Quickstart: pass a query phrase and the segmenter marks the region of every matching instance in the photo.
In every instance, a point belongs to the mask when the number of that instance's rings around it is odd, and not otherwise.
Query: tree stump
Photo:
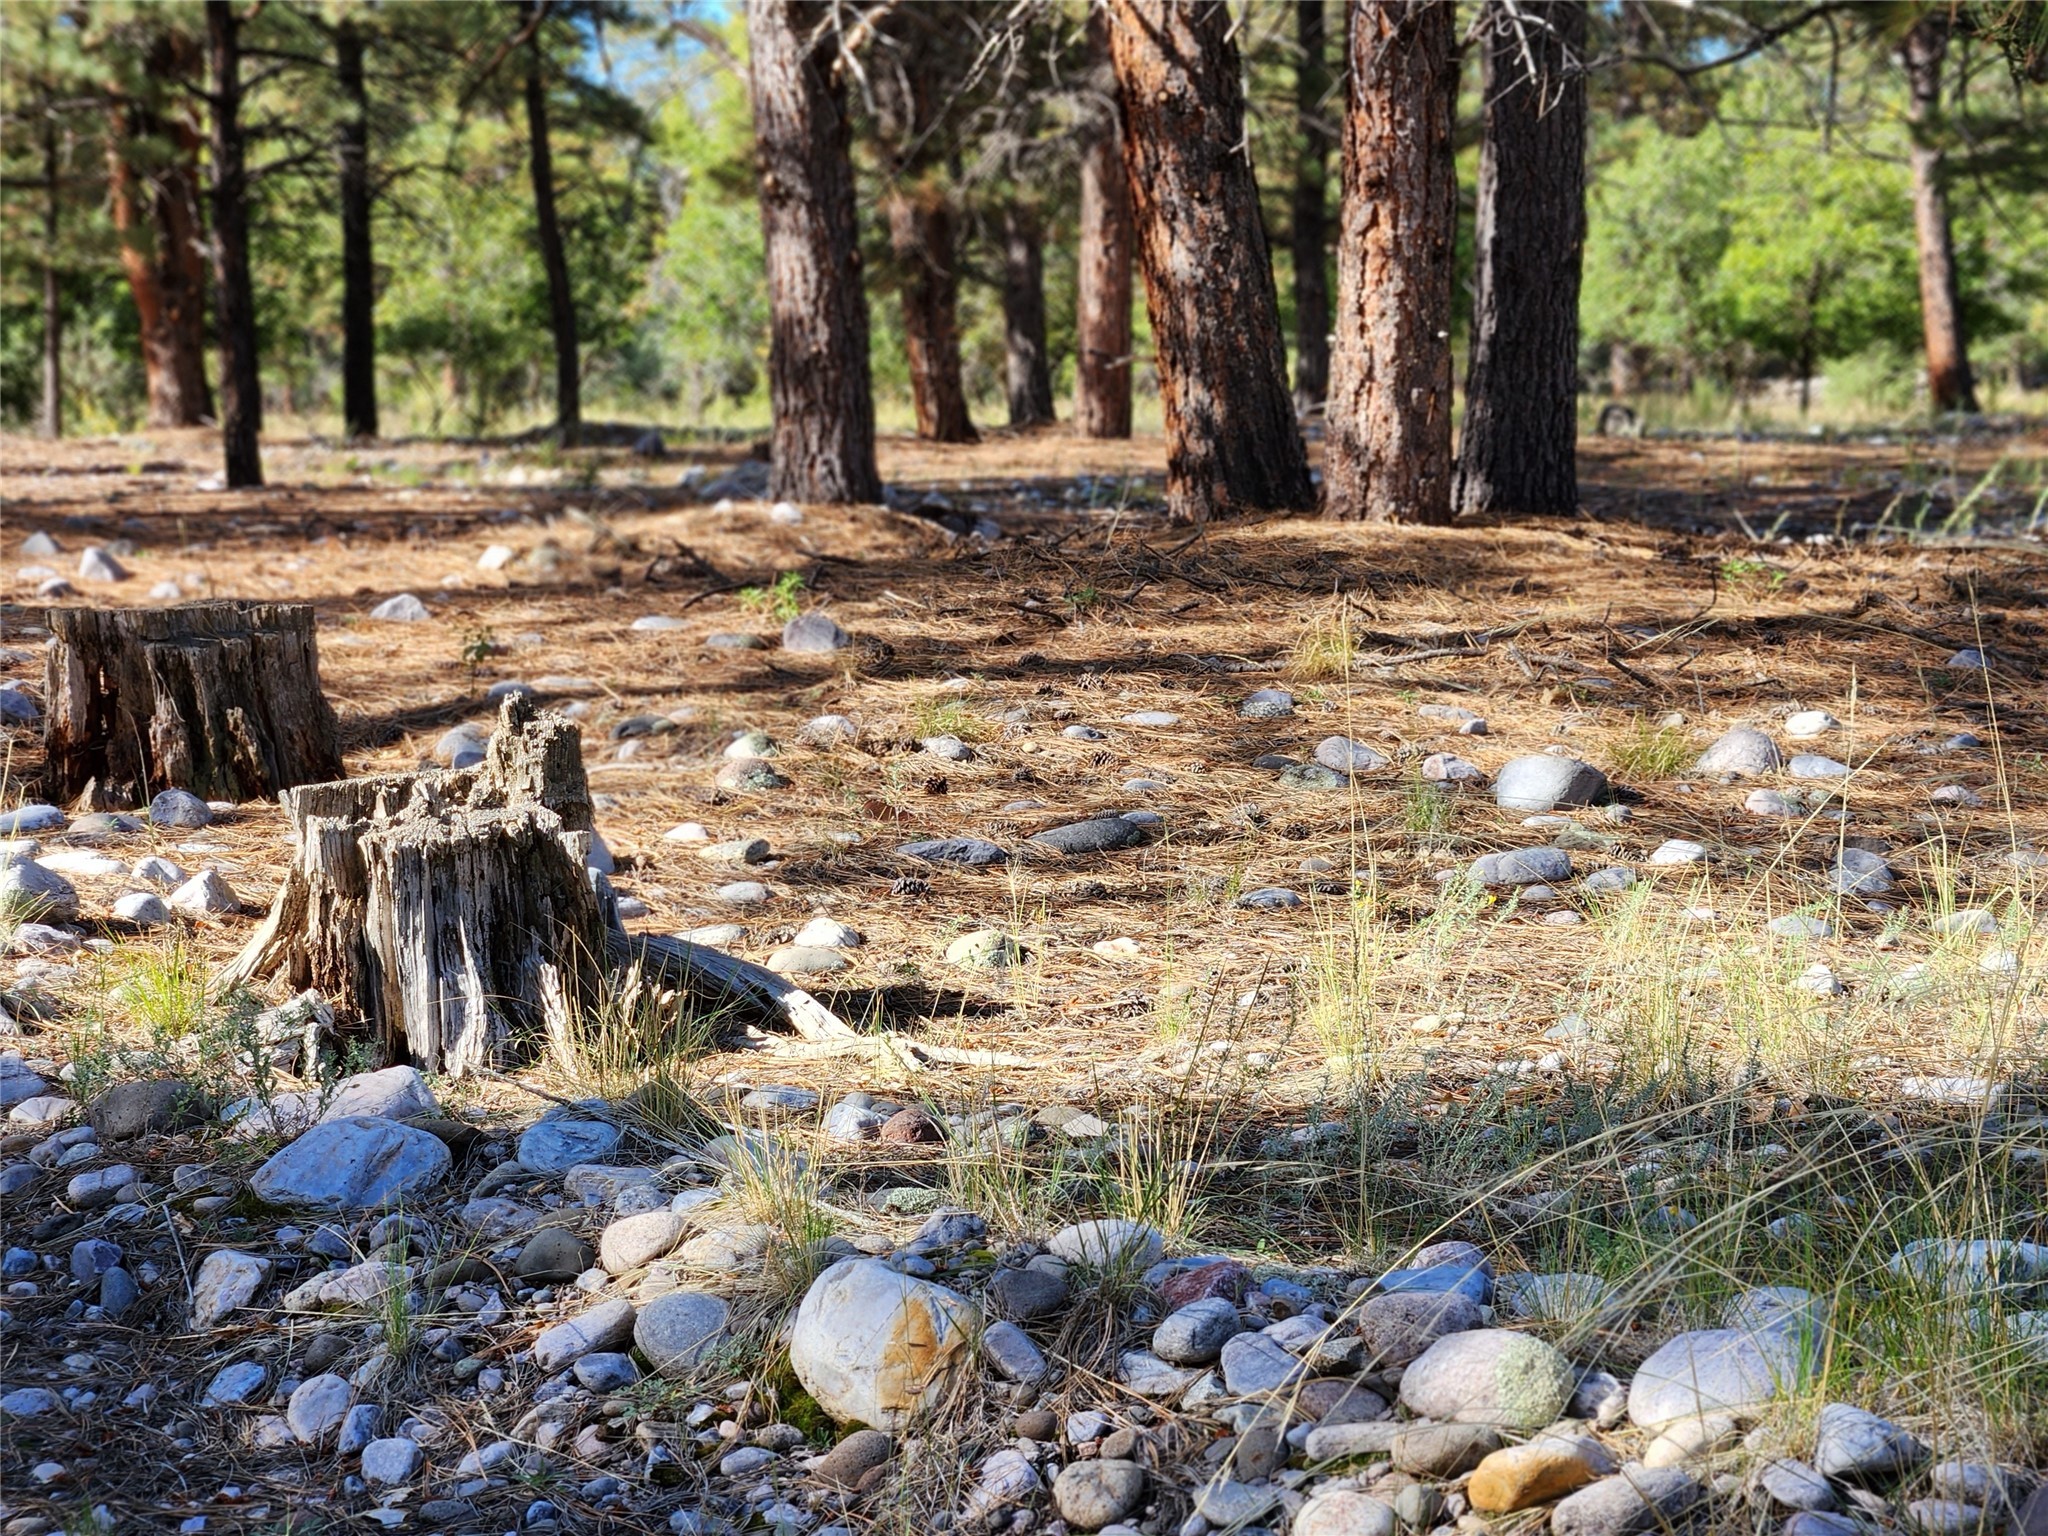
[[[422,1069],[455,1077],[548,1047],[573,1065],[573,1031],[610,986],[673,988],[701,1010],[737,1025],[760,1019],[791,1029],[813,1048],[888,1057],[910,1067],[939,1048],[860,1035],[790,980],[744,960],[681,941],[625,932],[607,880],[588,867],[592,807],[575,723],[514,695],[501,706],[500,722],[479,766],[300,786],[282,794],[295,854],[263,925],[213,983],[218,991],[282,976],[293,990],[323,992],[339,1017],[374,1034]]]
[[[282,795],[294,845],[294,860],[262,926],[217,981],[224,988],[282,974],[295,990],[314,987],[425,1070],[456,1076],[505,1061],[516,1043],[544,1032],[546,1020],[589,1007],[601,986],[618,920],[609,889],[587,866],[592,812],[576,726],[560,714],[536,715],[529,701],[508,698],[482,764],[472,768],[307,785]]]
[[[144,804],[161,788],[181,788],[208,799],[251,801],[342,775],[335,717],[320,688],[312,609],[308,605],[223,601],[156,609],[53,609],[46,620],[55,638],[46,661],[45,790],[51,800],[107,810]]]

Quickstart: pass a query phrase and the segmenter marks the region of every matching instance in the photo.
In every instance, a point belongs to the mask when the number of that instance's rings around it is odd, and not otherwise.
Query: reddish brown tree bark
[[[1582,67],[1588,21],[1583,0],[1521,0],[1511,11],[1494,0],[1485,13],[1483,71],[1484,124],[1475,230],[1476,272],[1471,348],[1454,502],[1460,513],[1569,514],[1578,508],[1576,469],[1579,297],[1585,229],[1586,80]]]
[[[1048,353],[1042,251],[1043,232],[1034,213],[1014,199],[1003,210],[1004,285],[1003,289],[1006,353],[1006,389],[1010,426],[1025,427],[1053,422],[1055,416]]]
[[[1246,143],[1240,65],[1228,6],[1220,0],[1110,0],[1110,43],[1124,117],[1124,157],[1158,365],[1168,451],[1167,496],[1171,516],[1186,523],[1253,510],[1298,510],[1313,506],[1314,493],[1288,387],[1275,284]]]
[[[198,425],[214,414],[205,368],[207,268],[199,199],[199,132],[185,116],[161,114],[151,96],[127,94],[118,85],[110,90],[111,118],[108,153],[111,217],[119,242],[122,267],[137,309],[148,400],[146,423],[154,428]],[[197,76],[201,55],[194,40],[180,33],[162,33],[151,41],[146,68],[151,84],[169,87]]]
[[[1908,34],[1901,50],[1910,89],[1908,117],[1912,128],[1910,167],[1924,340],[1930,401],[1936,411],[1974,411],[1978,410],[1961,313],[1951,224],[1946,194],[1944,153],[1935,135],[1940,114],[1941,79],[1951,23],[1948,11],[1938,7],[1930,9]]]
[[[957,316],[958,277],[953,218],[948,192],[934,173],[907,184],[895,183],[885,197],[886,214],[899,285],[907,354],[918,436],[935,442],[970,443],[979,440],[969,412],[963,380]]]
[[[1337,336],[1326,416],[1325,515],[1338,518],[1444,523],[1451,517],[1451,364],[1449,342],[1456,207],[1452,130],[1455,79],[1453,7],[1449,0],[1390,0],[1352,8],[1349,30],[1349,95],[1344,127],[1344,175],[1338,258]]]
[[[1328,386],[1330,309],[1327,276],[1327,166],[1333,136],[1330,130],[1330,80],[1326,51],[1326,0],[1296,0],[1298,58],[1296,80],[1297,158],[1292,237],[1296,323],[1295,402],[1305,413],[1322,405]]]
[[[245,140],[241,121],[240,22],[231,0],[207,0],[206,13],[211,72],[213,249],[222,395],[221,423],[226,484],[233,489],[263,485],[259,443],[262,407],[250,258]]]
[[[749,84],[756,139],[771,317],[770,386],[773,415],[770,494],[801,502],[879,502],[882,490],[875,462],[867,309],[860,268],[845,92],[816,43],[828,7],[811,0],[748,0]]]
[[[1084,438],[1129,438],[1132,427],[1131,365],[1132,327],[1132,235],[1129,193],[1123,166],[1121,118],[1109,56],[1106,12],[1091,7],[1087,24],[1091,63],[1089,83],[1092,109],[1081,150],[1076,326],[1075,431]]]
[[[955,23],[944,5],[883,6],[876,30],[881,41],[869,65],[877,128],[887,176],[882,208],[889,233],[892,274],[898,288],[918,436],[930,441],[963,443],[977,441],[964,386],[958,320],[959,261],[953,198],[942,154],[946,142],[940,131],[947,113],[956,109],[977,53],[970,31]]]

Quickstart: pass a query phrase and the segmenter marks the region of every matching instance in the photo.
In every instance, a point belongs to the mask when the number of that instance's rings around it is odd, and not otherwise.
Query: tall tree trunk
[[[44,213],[44,248],[42,254],[42,386],[39,431],[44,438],[55,439],[62,437],[62,311],[60,277],[57,260],[60,225],[60,162],[57,131],[53,113],[48,113],[43,124],[44,179],[46,198]]]
[[[1006,380],[1010,426],[1021,427],[1050,423],[1055,419],[1047,344],[1041,228],[1034,213],[1012,201],[1006,205],[1003,214],[1004,270],[1003,298],[1006,350]]]
[[[1326,419],[1325,515],[1338,518],[1444,523],[1450,519],[1452,479],[1450,331],[1453,251],[1457,214],[1452,132],[1455,68],[1451,0],[1389,0],[1385,4],[1354,5],[1350,15],[1348,103],[1344,128],[1336,338]]]
[[[529,134],[529,162],[535,202],[537,236],[548,284],[551,323],[556,361],[556,431],[564,446],[577,446],[581,436],[579,348],[575,305],[555,202],[547,104],[546,56],[538,19],[546,0],[521,0],[521,12],[530,27],[524,95]]]
[[[1092,76],[1099,104],[1087,123],[1081,151],[1076,327],[1075,431],[1084,438],[1129,438],[1132,428],[1131,360],[1132,334],[1132,237],[1130,199],[1122,159],[1120,114],[1109,56],[1106,12],[1091,6],[1087,22]]]
[[[1470,364],[1454,501],[1460,513],[1541,515],[1572,513],[1578,506],[1576,466],[1579,300],[1585,229],[1586,84],[1583,69],[1587,24],[1584,0],[1521,0],[1512,10],[1493,0],[1485,18],[1483,69],[1484,126],[1475,230],[1476,274]]]
[[[979,440],[970,418],[963,382],[957,318],[958,277],[952,214],[946,190],[933,173],[909,185],[893,185],[884,199],[891,244],[901,286],[902,312],[918,437],[937,442],[970,443]]]
[[[1942,73],[1950,27],[1948,11],[1932,7],[1906,37],[1902,50],[1910,91],[1908,118],[1913,130],[1910,164],[1921,303],[1930,400],[1936,412],[1978,410],[1962,321],[1951,225],[1946,195],[1944,155],[1937,138]]]
[[[1296,320],[1295,402],[1299,411],[1308,412],[1322,405],[1328,388],[1330,311],[1327,278],[1327,169],[1330,144],[1330,81],[1326,53],[1326,0],[1296,0],[1298,58],[1296,106],[1299,143],[1294,194],[1292,242]]]
[[[348,437],[373,438],[379,436],[374,319],[375,296],[368,141],[369,108],[362,35],[351,20],[342,20],[335,33],[337,81],[349,107],[336,132],[343,275],[343,413],[345,433]]]
[[[264,484],[260,456],[261,404],[253,294],[249,260],[248,202],[241,106],[239,19],[230,0],[207,0],[206,11],[212,78],[213,242],[221,376],[221,424],[227,485],[233,489]]]
[[[773,496],[801,502],[874,503],[882,498],[875,458],[867,311],[858,251],[849,123],[843,86],[811,43],[829,13],[820,0],[747,0],[749,86],[756,140],[771,318],[770,385],[773,416],[770,491]]]
[[[147,99],[128,96],[118,86],[109,90],[112,122],[108,140],[110,207],[123,267],[137,311],[148,399],[146,422],[151,427],[196,426],[214,415],[205,369],[207,265],[200,212],[197,130],[183,116],[161,117]],[[150,78],[170,88],[189,80],[200,70],[197,45],[183,33],[167,32],[151,42],[147,66]]]
[[[1109,0],[1111,51],[1125,116],[1124,155],[1157,358],[1168,449],[1167,500],[1176,521],[1193,522],[1250,510],[1298,510],[1313,506],[1314,493],[1288,387],[1274,280],[1245,138],[1240,65],[1224,0]]]

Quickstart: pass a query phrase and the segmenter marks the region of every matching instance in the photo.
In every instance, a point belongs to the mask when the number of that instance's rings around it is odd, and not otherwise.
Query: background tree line
[[[541,411],[574,442],[589,398],[614,412],[758,426],[774,407],[777,483],[794,494],[871,495],[876,410],[942,442],[1064,415],[1089,435],[1121,435],[1156,402],[1168,430],[1170,501],[1182,517],[1315,504],[1298,421],[1326,432],[1324,507],[1340,515],[1442,518],[1458,507],[1540,511],[1571,503],[1571,441],[1585,391],[1807,389],[1820,374],[1894,408],[1975,409],[1988,380],[2010,397],[2048,367],[2048,237],[2037,85],[2048,70],[2042,8],[2014,2],[1687,6],[1651,0],[1399,0],[1395,3],[1017,0],[626,5],[603,0],[278,0],[22,1],[5,26],[0,405],[10,423],[98,430],[220,421],[233,482],[261,476],[256,435],[267,412],[338,430],[484,433]]]

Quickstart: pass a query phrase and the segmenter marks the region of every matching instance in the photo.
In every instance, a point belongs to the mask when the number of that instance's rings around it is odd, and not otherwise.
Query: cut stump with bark
[[[56,609],[46,617],[54,639],[46,660],[45,790],[49,799],[97,810],[143,805],[161,789],[178,787],[205,798],[243,802],[265,799],[296,786],[336,779],[342,772],[334,714],[320,687],[312,608],[308,605],[223,601],[164,608]]]
[[[539,1030],[552,1010],[588,1006],[601,984],[616,906],[587,866],[592,819],[576,726],[560,714],[536,715],[525,700],[508,699],[482,764],[472,768],[306,785],[282,796],[294,846],[294,860],[262,926],[218,980],[224,988],[282,974],[294,989],[315,988],[423,1069],[457,1076],[505,1060],[515,1040]]]
[[[601,1002],[605,988],[646,980],[690,994],[691,1003],[741,1021],[762,1018],[792,1029],[809,1041],[861,1039],[812,996],[772,972],[706,948],[624,932],[608,882],[588,866],[593,812],[575,723],[514,696],[503,703],[499,724],[478,767],[305,785],[282,796],[294,847],[292,863],[262,926],[214,982],[218,991],[282,977],[294,991],[318,989],[340,1015],[424,1070],[458,1077],[536,1053],[545,1042],[563,1051],[575,1022]]]

